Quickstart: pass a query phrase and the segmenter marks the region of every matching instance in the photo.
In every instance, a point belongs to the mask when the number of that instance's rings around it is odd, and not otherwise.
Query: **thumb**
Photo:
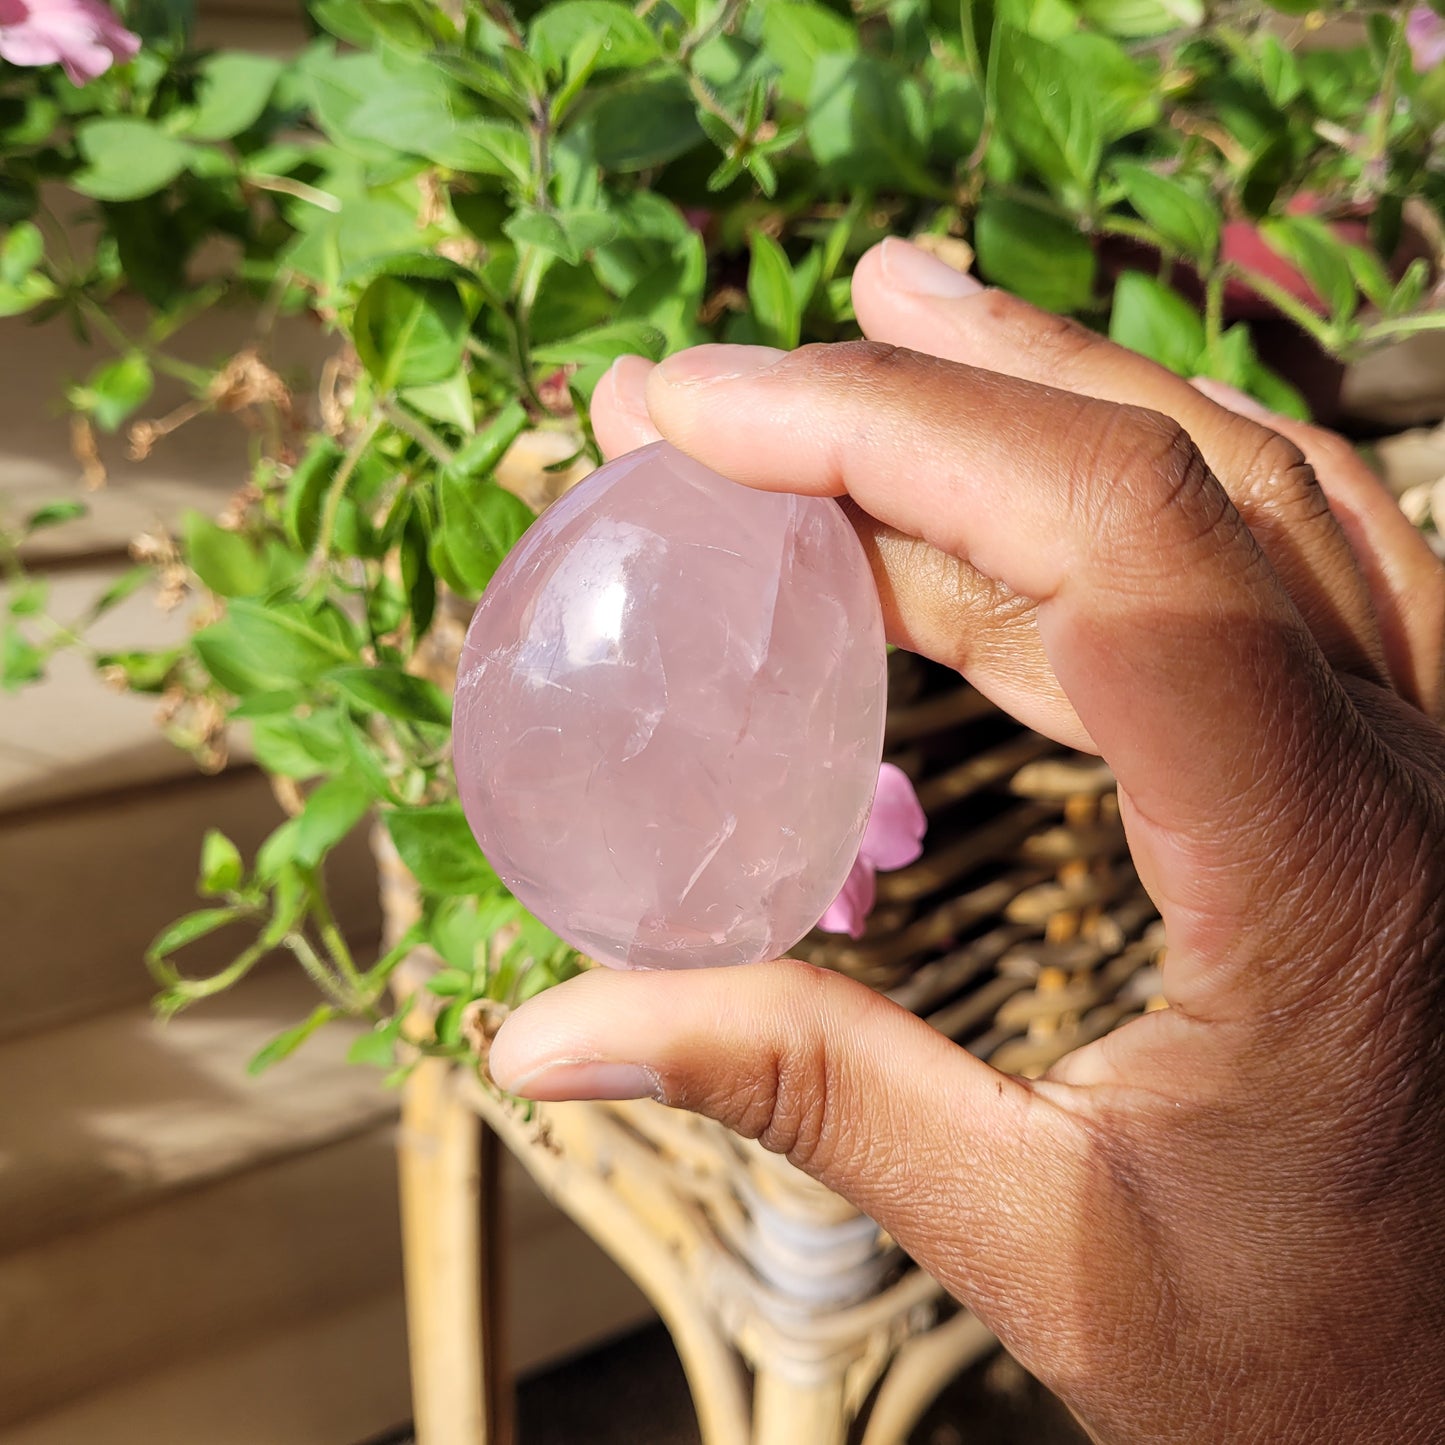
[[[910,1254],[1007,1337],[1007,1305],[1064,1271],[1084,1138],[1076,1120],[1040,1088],[998,1073],[901,1008],[854,981],[792,960],[743,967],[649,972],[593,971],[532,999],[507,1019],[491,1045],[491,1077],[505,1090],[541,1101],[647,1096],[706,1115],[780,1154],[854,1203],[897,1239]]]

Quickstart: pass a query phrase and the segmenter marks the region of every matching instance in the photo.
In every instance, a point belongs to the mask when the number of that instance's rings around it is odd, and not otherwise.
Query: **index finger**
[[[949,551],[1038,604],[1038,632],[1059,682],[1120,781],[1139,869],[1172,926],[1175,947],[1212,952],[1260,918],[1275,932],[1292,858],[1303,854],[1326,807],[1319,791],[1338,785],[1341,758],[1349,760],[1349,704],[1301,618],[1241,518],[1179,425],[1162,416],[872,343],[850,343],[783,354],[764,348],[704,347],[670,358],[647,378],[648,410],[663,435],[726,476],[757,487],[851,497],[877,519]]]

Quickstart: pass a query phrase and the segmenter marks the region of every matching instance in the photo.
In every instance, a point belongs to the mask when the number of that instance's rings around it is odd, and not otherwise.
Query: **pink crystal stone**
[[[463,807],[483,852],[518,899],[566,940],[602,962],[638,968],[743,964],[781,955],[809,930],[838,893],[855,858],[878,778],[885,709],[885,644],[878,596],[859,541],[836,502],[745,488],[658,442],[604,465],[541,516],[497,571],[471,622],[459,668],[454,713],[455,765]]]

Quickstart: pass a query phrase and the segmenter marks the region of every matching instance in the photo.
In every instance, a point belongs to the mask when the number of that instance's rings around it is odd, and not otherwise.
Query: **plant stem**
[[[1314,339],[1325,350],[1335,355],[1340,349],[1340,338],[1333,324],[1322,319],[1290,293],[1269,278],[1251,269],[1232,263],[1224,263],[1215,274],[1227,280],[1232,277],[1240,279]]]
[[[284,936],[282,943],[295,957],[314,984],[332,1003],[349,1013],[354,1012],[358,1003],[330,972],[305,936],[293,930]]]
[[[293,178],[259,173],[250,173],[245,178],[245,182],[259,190],[289,195],[334,214],[342,212],[343,204],[341,199],[330,193]]]
[[[351,445],[338,467],[327,493],[310,564],[310,580],[313,585],[324,574],[341,502],[350,479],[362,457],[373,441],[384,417],[377,411]]]
[[[1140,242],[1152,248],[1162,249],[1159,236],[1145,224],[1126,217],[1107,216],[1099,218],[1093,228],[1097,233],[1116,235]]]
[[[323,882],[318,873],[312,885],[312,910],[319,934],[335,966],[353,995],[355,1002],[371,1014],[374,1000],[347,944],[335,921]]]
[[[436,432],[419,418],[413,416],[394,400],[388,399],[382,406],[382,411],[389,423],[421,446],[442,467],[453,461],[454,452]]]
[[[1363,346],[1392,337],[1445,329],[1445,309],[1415,315],[1393,318],[1366,326],[1359,337],[1359,342]]]
[[[1210,272],[1206,285],[1204,322],[1205,320],[1206,354],[1212,361],[1215,357],[1223,335],[1224,296],[1227,280],[1222,268],[1217,267]]]

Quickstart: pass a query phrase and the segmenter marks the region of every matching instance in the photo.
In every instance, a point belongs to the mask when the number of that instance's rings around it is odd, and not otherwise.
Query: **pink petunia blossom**
[[[1416,71],[1422,73],[1432,70],[1445,61],[1445,19],[1426,4],[1411,8],[1406,25],[1406,35]]]
[[[816,926],[826,932],[845,933],[854,938],[861,937],[876,896],[876,871],[898,869],[914,861],[922,854],[922,841],[927,829],[927,819],[908,776],[894,764],[882,763],[874,799],[857,858],[840,892]]]
[[[0,0],[0,58],[18,66],[42,66],[60,63],[73,84],[82,85],[106,72],[114,62],[129,60],[140,49],[140,38],[125,28],[110,9],[99,0]]]

